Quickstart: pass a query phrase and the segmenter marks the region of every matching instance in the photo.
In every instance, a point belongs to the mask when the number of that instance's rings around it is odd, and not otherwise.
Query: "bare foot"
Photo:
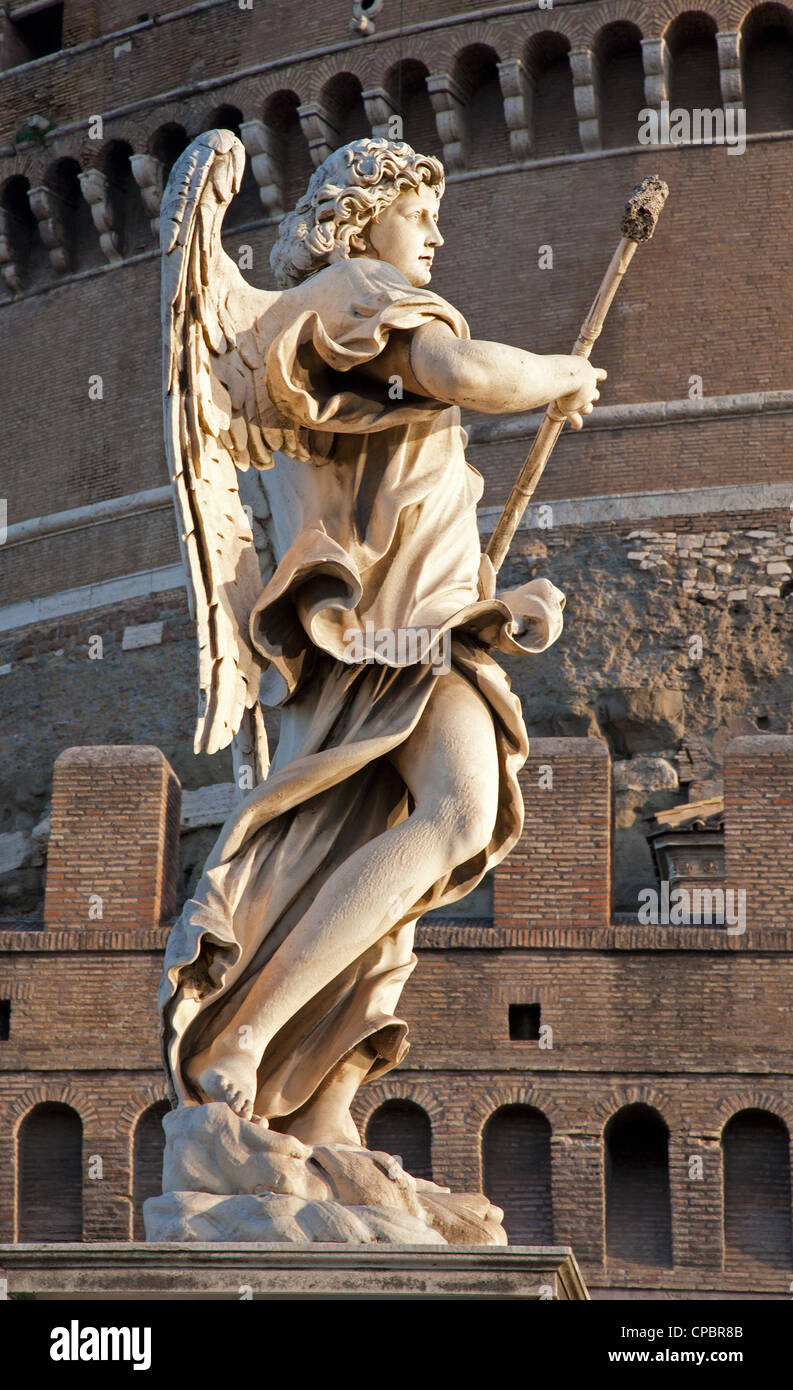
[[[252,1117],[257,1085],[257,1068],[253,1057],[248,1054],[241,1052],[214,1057],[210,1048],[187,1061],[185,1069],[190,1079],[206,1097],[210,1101],[224,1102],[240,1117],[247,1119]]]

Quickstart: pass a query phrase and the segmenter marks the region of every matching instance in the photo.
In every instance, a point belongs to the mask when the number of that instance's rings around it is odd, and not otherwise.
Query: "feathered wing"
[[[254,325],[278,296],[250,287],[220,245],[220,228],[226,208],[241,182],[245,156],[243,146],[229,131],[205,132],[186,149],[173,168],[162,202],[161,223],[164,372],[163,395],[165,442],[199,651],[199,711],[194,742],[195,751],[213,753],[234,742],[235,780],[243,762],[253,770],[252,786],[267,774],[267,745],[258,693],[263,659],[253,648],[247,634],[250,610],[275,564],[267,534],[258,524],[258,555],[250,521],[239,495],[237,469],[272,467],[273,455],[257,418],[255,370],[263,365]]]

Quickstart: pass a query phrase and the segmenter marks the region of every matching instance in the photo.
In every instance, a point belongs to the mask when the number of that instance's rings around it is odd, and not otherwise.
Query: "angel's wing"
[[[213,130],[202,135],[186,149],[172,169],[161,207],[162,289],[164,368],[164,433],[192,614],[196,622],[199,652],[199,713],[194,742],[195,752],[214,752],[234,742],[235,780],[242,761],[253,769],[252,785],[267,776],[266,738],[258,694],[263,659],[252,649],[248,634],[249,613],[273,564],[265,528],[256,547],[251,525],[253,517],[239,497],[237,469],[272,467],[272,449],[258,422],[255,371],[262,371],[262,351],[254,325],[279,296],[250,287],[221,246],[220,227],[229,201],[240,185],[245,159],[244,147],[230,131]],[[273,445],[278,446],[284,436],[274,431]]]

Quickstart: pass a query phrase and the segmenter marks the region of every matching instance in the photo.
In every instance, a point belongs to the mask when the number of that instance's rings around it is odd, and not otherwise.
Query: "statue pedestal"
[[[507,1245],[502,1213],[482,1193],[455,1193],[430,1181],[412,1177],[392,1155],[348,1144],[306,1144],[293,1136],[270,1129],[266,1123],[243,1120],[222,1102],[178,1107],[164,1116],[163,1192],[143,1203],[146,1240],[157,1244],[206,1243],[272,1245],[347,1244],[357,1249],[364,1244],[412,1247]]]
[[[160,1243],[0,1244],[0,1290],[5,1279],[8,1299],[81,1300],[319,1299],[410,1299],[587,1300],[589,1296],[571,1249],[563,1246],[534,1247],[454,1246],[420,1248],[382,1244],[290,1244]]]

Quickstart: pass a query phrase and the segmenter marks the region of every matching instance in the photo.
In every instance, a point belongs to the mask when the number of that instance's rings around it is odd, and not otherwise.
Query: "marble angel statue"
[[[545,578],[496,596],[493,568],[482,556],[476,515],[483,479],[466,460],[460,408],[493,413],[527,411],[553,400],[577,427],[606,375],[578,356],[545,356],[473,338],[460,311],[428,288],[435,254],[443,244],[438,219],[444,184],[443,165],[400,142],[362,138],[338,149],[314,172],[304,196],[282,222],[270,259],[278,290],[253,288],[221,246],[221,220],[241,180],[245,150],[229,131],[210,131],[191,143],[172,171],[162,208],[166,441],[199,644],[200,709],[194,748],[211,753],[231,745],[243,797],[223,826],[196,889],[170,933],[160,998],[166,1063],[178,1107],[227,1105],[236,1116],[309,1144],[361,1145],[349,1108],[360,1085],[402,1062],[408,1029],[395,1010],[416,959],[412,948],[417,918],[463,897],[507,854],[521,832],[524,810],[516,776],[529,750],[519,702],[492,652],[540,653],[561,634],[564,596]],[[271,516],[258,549],[239,493],[238,470],[258,470]],[[281,708],[280,739],[270,767],[261,707]]]

